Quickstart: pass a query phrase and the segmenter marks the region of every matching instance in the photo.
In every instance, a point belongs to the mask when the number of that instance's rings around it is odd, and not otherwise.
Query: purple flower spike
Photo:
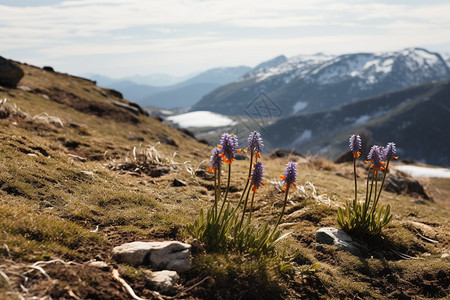
[[[210,167],[206,169],[214,173],[215,171],[220,169],[222,162],[222,160],[220,156],[220,151],[217,147],[212,150],[210,165]]]
[[[251,179],[252,189],[253,192],[257,192],[257,189],[263,184],[262,179],[263,181],[263,169],[264,167],[261,162],[257,162],[254,167],[254,171],[253,171]]]
[[[284,175],[280,175],[281,178],[284,179],[286,185],[287,186],[283,188],[284,191],[292,185],[294,185],[293,189],[294,188],[295,188],[296,183],[297,171],[296,166],[297,164],[292,161],[290,161],[287,165],[285,170]]]
[[[379,169],[384,169],[384,165],[383,161],[385,160],[385,153],[382,147],[381,146],[373,145],[368,155],[368,161],[365,162],[367,163],[371,163],[370,167],[372,168],[373,166],[375,174],[376,174]]]
[[[350,137],[349,142],[349,147],[353,154],[353,157],[356,158],[360,156],[361,146],[361,139],[359,135],[354,134]]]
[[[223,161],[229,164],[231,164],[234,160],[235,153],[238,149],[238,142],[237,137],[233,134],[224,133],[221,138],[220,145],[221,152],[220,155],[223,159]]]
[[[387,144],[387,145],[384,149],[384,153],[387,161],[389,161],[393,158],[394,159],[399,159],[397,158],[399,157],[395,156],[396,152],[396,146],[394,142],[391,142]]]
[[[255,131],[251,133],[248,138],[248,148],[251,152],[253,154],[257,157],[260,157],[260,153],[261,153],[264,146],[261,136],[258,132]]]

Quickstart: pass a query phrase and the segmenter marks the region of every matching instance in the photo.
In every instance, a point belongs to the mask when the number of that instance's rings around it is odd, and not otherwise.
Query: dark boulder
[[[400,194],[406,194],[415,197],[422,198],[426,200],[432,200],[425,190],[421,183],[418,181],[407,177],[399,176],[388,176],[384,186],[384,190],[395,193]]]
[[[160,142],[166,144],[171,145],[177,147],[178,147],[177,143],[171,138],[165,135],[161,134],[157,134],[157,138],[158,137]]]
[[[353,155],[352,151],[349,150],[338,157],[335,161],[336,164],[344,163],[349,162],[353,162]]]
[[[304,157],[304,156],[297,152],[293,150],[289,151],[288,151],[284,149],[276,149],[270,153],[269,157],[272,158],[282,158],[287,157],[291,155],[295,156]]]
[[[23,77],[24,76],[24,72],[22,69],[12,62],[0,56],[0,85],[11,87],[15,87],[18,83]]]
[[[44,65],[43,70],[50,72],[54,72],[54,71],[53,67],[49,66],[45,66]]]

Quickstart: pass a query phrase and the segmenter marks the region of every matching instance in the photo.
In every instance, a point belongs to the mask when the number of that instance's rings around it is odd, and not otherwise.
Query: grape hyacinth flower
[[[222,160],[220,156],[220,149],[216,147],[212,150],[212,153],[210,161],[210,167],[207,168],[207,170],[213,173],[217,170],[221,170],[220,169],[222,162]]]
[[[353,157],[356,158],[360,156],[361,146],[361,139],[359,135],[354,134],[350,137],[349,142],[349,147],[353,154]]]
[[[385,159],[385,153],[382,147],[375,145],[373,145],[368,155],[368,161],[366,161],[366,163],[370,163],[370,168],[374,168],[374,174],[376,175],[379,169],[384,169],[385,163],[383,162]]]
[[[255,163],[253,172],[251,177],[251,181],[250,185],[253,192],[251,199],[250,212],[249,211],[248,221],[246,222],[250,223],[252,214],[255,195],[258,189],[261,185],[266,185],[264,184],[266,183],[262,182],[263,178],[263,171],[264,167],[262,163],[260,162],[256,162],[258,163]],[[250,190],[248,190],[244,205],[243,211],[240,223],[239,227],[240,226],[242,226],[247,205],[248,197]]]
[[[256,158],[260,158],[261,156],[260,152],[261,153],[264,146],[261,136],[258,132],[254,131],[249,135],[248,140],[248,145],[247,149],[249,149],[250,150],[252,155],[255,155]]]
[[[262,185],[264,185],[263,181],[262,183],[263,177],[263,169],[264,167],[262,163],[261,162],[257,162],[254,167],[254,170],[252,174],[251,179],[252,191],[256,193],[258,188]]]
[[[238,142],[237,137],[233,134],[224,133],[221,138],[220,145],[218,146],[221,151],[222,152],[218,155],[223,158],[223,162],[230,164],[234,161],[235,153],[238,149]]]
[[[395,156],[396,152],[396,146],[394,142],[391,142],[387,144],[387,146],[382,150],[384,150],[384,154],[387,161],[389,161],[393,158],[394,159],[398,159],[398,156]]]
[[[296,185],[297,170],[296,167],[297,164],[292,161],[290,161],[287,165],[284,174],[279,176],[284,180],[285,184],[285,186],[283,189],[283,191],[285,191],[292,185],[294,189]]]

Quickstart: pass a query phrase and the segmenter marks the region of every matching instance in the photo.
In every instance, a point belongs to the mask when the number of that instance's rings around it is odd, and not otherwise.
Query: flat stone
[[[83,171],[79,172],[81,173],[88,176],[94,176],[94,172],[90,171]]]
[[[144,265],[151,265],[160,270],[164,269],[169,270],[173,270],[179,272],[187,271],[190,267],[191,262],[190,259],[190,253],[191,245],[185,243],[174,241],[164,241],[162,242],[133,242],[124,244],[113,249],[113,257],[116,261],[130,264],[135,266]]]
[[[321,228],[316,231],[316,241],[319,243],[337,246],[341,249],[345,250],[355,255],[360,255],[361,251],[352,239],[344,230],[331,227],[327,227],[325,228]]]
[[[98,268],[104,270],[109,270],[110,268],[105,262],[101,261],[88,261],[90,262],[85,263],[89,266]]]
[[[162,271],[152,272],[150,280],[153,287],[163,293],[169,293],[173,292],[174,288],[174,286],[179,280],[179,276],[177,272],[168,270],[164,270]]]

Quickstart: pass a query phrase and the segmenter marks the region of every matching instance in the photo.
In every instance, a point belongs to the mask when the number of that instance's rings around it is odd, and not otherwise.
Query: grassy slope
[[[210,152],[209,148],[150,117],[132,114],[111,104],[111,100],[126,102],[88,81],[62,74],[48,72],[21,64],[26,74],[20,84],[32,88],[31,92],[15,89],[0,90],[0,99],[5,98],[31,116],[43,113],[59,117],[66,126],[61,128],[41,122],[11,117],[0,121],[0,243],[0,250],[0,270],[11,278],[10,287],[0,277],[0,297],[17,298],[7,291],[19,291],[24,280],[14,274],[30,271],[29,265],[39,260],[60,259],[77,263],[72,265],[52,264],[44,267],[48,274],[58,282],[47,280],[38,271],[29,273],[28,292],[23,295],[50,295],[54,298],[71,298],[70,292],[82,298],[130,298],[108,272],[94,269],[81,263],[94,259],[111,263],[110,251],[115,246],[132,240],[187,239],[184,227],[196,217],[199,208],[210,205],[212,183],[208,175],[194,176],[191,171],[204,169]],[[280,210],[282,197],[277,179],[289,159],[296,159],[299,164],[299,184],[312,183],[326,202],[321,201],[307,188],[305,193],[298,189],[293,194],[282,227],[293,234],[282,247],[291,251],[298,248],[300,255],[294,260],[300,270],[318,261],[322,267],[314,274],[280,273],[276,263],[235,256],[196,255],[194,270],[182,278],[180,291],[207,277],[210,278],[186,294],[197,298],[297,298],[301,297],[314,298],[406,298],[416,294],[421,298],[445,297],[450,279],[450,262],[440,256],[449,251],[449,212],[448,208],[449,180],[429,180],[426,184],[435,201],[425,202],[402,195],[384,193],[380,201],[393,205],[394,220],[385,231],[384,239],[374,242],[364,241],[366,256],[359,258],[326,245],[318,245],[314,240],[314,232],[322,226],[336,226],[336,208],[352,196],[352,167],[348,165],[335,165],[324,159],[281,158],[273,159],[263,156],[268,184],[258,192],[255,215],[261,220],[275,220]],[[151,165],[170,169],[169,173],[159,177],[151,177],[137,172],[132,168],[118,170],[121,163],[132,160],[132,149],[141,145],[155,146],[163,163]],[[141,297],[152,298],[146,270],[119,265],[119,271]],[[248,160],[234,163],[231,198],[237,201],[245,177]],[[402,260],[392,252],[391,248],[419,259]],[[187,187],[175,187],[171,185],[174,178],[186,181]],[[166,137],[172,139],[178,146],[168,145]],[[421,235],[439,241],[435,243],[424,240]],[[87,158],[85,163],[71,155]],[[98,226],[98,232],[90,232]]]

